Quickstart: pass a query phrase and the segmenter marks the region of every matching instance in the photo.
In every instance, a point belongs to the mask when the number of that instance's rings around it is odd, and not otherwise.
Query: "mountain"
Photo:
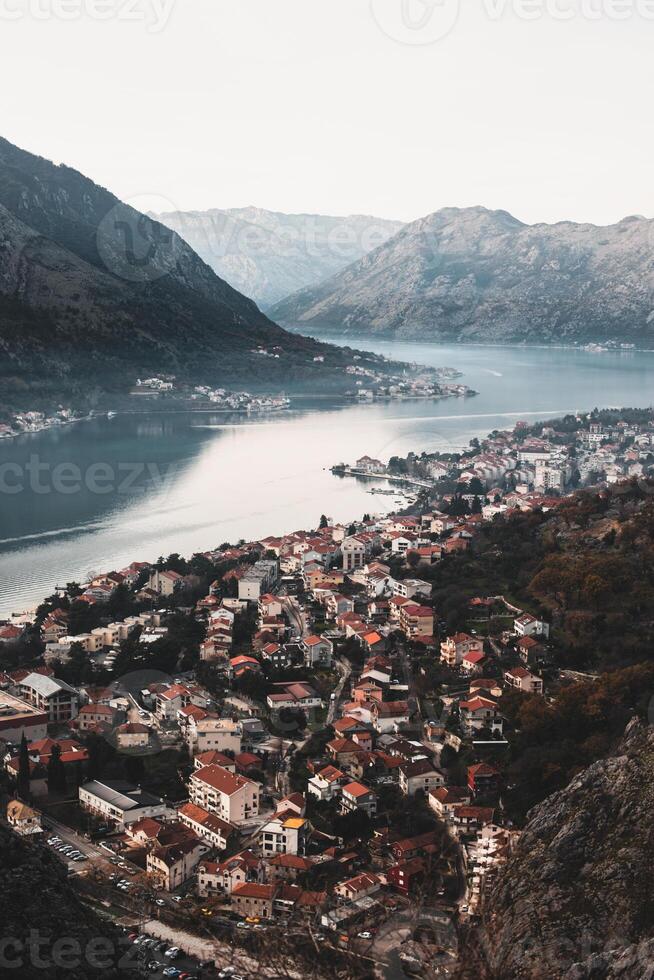
[[[636,344],[654,340],[654,221],[632,216],[608,227],[571,223],[526,225],[506,212],[477,207],[465,209],[446,208],[406,226],[388,241],[325,283],[301,291],[273,306],[269,314],[279,322],[296,329],[429,341],[552,343],[576,343],[615,338]]]
[[[218,277],[178,235],[127,205],[77,171],[30,154],[0,139],[0,378],[3,400],[55,397],[63,392],[81,395],[92,389],[126,391],[138,376],[167,372],[183,379],[274,389],[343,382],[344,351],[287,333],[268,319],[252,302]],[[259,348],[278,355],[262,357]]]
[[[585,769],[564,789],[533,809],[513,855],[487,899],[480,927],[466,937],[460,980],[557,980],[610,980],[651,977],[654,960],[654,887],[650,870],[654,859],[654,839],[651,816],[654,799],[654,733],[651,727],[634,719],[611,755]]]
[[[297,290],[312,286],[337,273],[394,235],[402,226],[401,222],[360,215],[339,217],[311,214],[286,214],[253,207],[235,209],[162,213],[153,217],[180,235],[211,267],[218,275],[252,298],[265,309]]]

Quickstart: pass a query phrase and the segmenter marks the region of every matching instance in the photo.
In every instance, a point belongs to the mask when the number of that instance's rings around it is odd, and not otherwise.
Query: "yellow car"
[[[201,909],[201,913],[206,916],[212,916],[213,914],[213,910],[205,907]]]
[[[259,924],[260,922],[260,918],[256,916],[249,916],[244,920],[248,923],[253,924]]]

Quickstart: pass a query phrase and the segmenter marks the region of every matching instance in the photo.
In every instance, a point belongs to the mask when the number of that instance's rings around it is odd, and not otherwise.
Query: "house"
[[[259,596],[258,606],[259,622],[267,618],[276,617],[281,616],[284,608],[281,599],[277,596],[267,593]]]
[[[207,852],[208,846],[193,836],[188,839],[169,844],[156,843],[152,849],[147,852],[146,859],[146,870],[153,888],[166,890],[170,892],[184,884],[192,875],[202,858]]]
[[[151,729],[137,721],[127,721],[124,725],[120,725],[115,729],[116,743],[120,749],[147,749],[150,744]]]
[[[539,677],[531,673],[527,668],[518,666],[507,670],[504,675],[504,679],[507,686],[525,693],[538,694],[543,694],[543,680]]]
[[[155,713],[157,718],[166,721],[176,721],[180,710],[191,702],[191,692],[186,686],[179,684],[173,684],[156,692],[155,697]]]
[[[404,895],[408,896],[414,892],[424,879],[425,871],[425,860],[421,857],[415,857],[407,861],[404,861],[393,866],[386,872],[388,883]]]
[[[392,854],[397,862],[409,860],[417,856],[427,856],[438,851],[437,836],[436,831],[428,831],[428,832],[409,838],[402,839],[393,843],[390,848]]]
[[[430,791],[428,795],[428,803],[431,809],[442,819],[447,819],[458,805],[471,803],[471,792],[468,787],[444,786],[434,790]]]
[[[191,801],[202,808],[216,813],[225,821],[232,824],[242,822],[258,815],[259,809],[259,784],[242,776],[234,774],[218,765],[210,765],[195,771],[190,777],[189,790]]]
[[[166,816],[170,811],[164,800],[126,782],[117,780],[93,780],[80,786],[78,791],[80,807],[90,813],[117,826],[121,830],[146,817]]]
[[[352,878],[346,880],[335,885],[334,890],[334,894],[343,901],[353,902],[374,894],[380,890],[382,886],[382,881],[379,876],[371,872],[365,872]]]
[[[483,670],[486,660],[484,652],[472,651],[463,656],[461,663],[461,668],[467,675],[480,674]]]
[[[269,882],[281,881],[296,881],[308,873],[314,867],[314,862],[308,858],[298,855],[287,853],[278,853],[270,857],[267,862],[266,869],[267,878]]]
[[[382,653],[386,648],[386,641],[375,629],[360,636],[360,642],[367,654],[375,654]]]
[[[247,673],[259,673],[261,669],[261,665],[257,659],[253,657],[245,655],[239,655],[230,659],[229,664],[229,672],[231,677],[238,678]]]
[[[78,711],[79,697],[75,688],[53,677],[36,672],[31,672],[18,683],[20,697],[39,710],[45,712],[49,723],[60,723],[70,721],[76,717]]]
[[[330,666],[333,658],[333,645],[329,639],[314,635],[305,638],[301,643],[301,647],[304,657],[305,666],[309,667],[324,666]]]
[[[377,811],[377,797],[374,791],[363,784],[355,781],[346,784],[342,787],[341,796],[341,813],[352,813],[358,811],[364,811],[369,817],[373,817]]]
[[[274,854],[304,855],[310,830],[310,825],[304,816],[292,815],[292,811],[275,814],[272,820],[262,826],[259,831],[259,839],[262,853],[264,857]]]
[[[375,729],[378,733],[382,734],[394,731],[402,724],[406,724],[409,722],[410,714],[408,702],[404,701],[399,701],[395,702],[373,702],[371,710],[372,722]]]
[[[539,619],[528,613],[525,613],[514,620],[514,631],[518,637],[535,636],[542,636],[546,638],[549,636],[549,624]]]
[[[231,893],[231,899],[234,910],[243,916],[250,917],[271,918],[273,914],[273,902],[279,886],[275,883],[271,884],[262,884],[254,882],[245,882],[234,887]]]
[[[189,743],[189,747],[193,747],[197,753],[201,753],[212,750],[220,752],[232,752],[237,755],[241,750],[243,732],[242,723],[223,718],[214,718],[208,717],[197,722],[187,729],[187,739]]]
[[[500,698],[503,693],[503,689],[499,681],[489,678],[477,678],[470,681],[469,690],[471,698],[476,693],[486,697],[495,698]]]
[[[348,777],[339,769],[333,766],[326,766],[308,780],[307,787],[308,792],[319,800],[329,800],[339,793],[344,783],[348,782]]]
[[[356,759],[358,754],[361,750],[359,746],[351,739],[345,738],[336,738],[327,743],[327,750],[332,760],[340,765],[351,765]]]
[[[464,657],[471,653],[483,653],[483,640],[469,635],[465,633],[457,633],[443,641],[440,648],[441,652],[440,659],[443,663],[452,668],[459,666],[462,662]]]
[[[332,726],[337,736],[348,738],[352,738],[357,734],[372,734],[369,725],[359,719],[346,714],[345,716],[335,721]]]
[[[537,664],[544,659],[546,652],[544,645],[532,636],[525,636],[518,639],[517,647],[521,658],[527,666]]]
[[[116,713],[115,709],[106,704],[94,704],[90,703],[80,708],[76,718],[76,726],[80,732],[94,731],[103,726],[111,727]]]
[[[145,818],[127,826],[125,830],[126,836],[130,838],[139,844],[146,845],[153,843],[164,829],[164,824],[157,820],[152,818]]]
[[[433,636],[434,630],[434,616],[432,607],[418,605],[410,602],[401,607],[400,612],[400,628],[408,639],[412,639],[420,637]]]
[[[365,541],[356,536],[351,536],[344,539],[341,545],[341,550],[343,558],[343,571],[348,572],[363,568],[366,563],[366,559],[368,552],[368,546]]]
[[[30,807],[24,803],[18,800],[11,800],[7,806],[6,814],[7,821],[10,827],[20,836],[26,837],[41,834],[43,831],[41,824],[41,816],[40,812]]]
[[[431,594],[432,588],[431,583],[417,579],[406,579],[402,580],[392,580],[393,595],[405,598],[409,600],[417,596],[428,599]]]
[[[283,708],[293,708],[310,709],[322,706],[322,700],[308,683],[301,681],[282,682],[273,684],[273,691],[267,695],[267,704],[273,710],[279,710]]]
[[[233,889],[246,882],[256,882],[262,879],[262,862],[249,850],[245,850],[219,863],[204,861],[198,867],[198,893],[200,897],[210,897],[214,895],[231,895]]]
[[[463,834],[476,833],[488,824],[493,823],[494,810],[490,807],[460,805],[454,808],[451,815],[450,822],[453,832],[458,836]]]
[[[271,588],[276,584],[279,574],[279,561],[276,559],[258,560],[254,565],[250,566],[238,580],[238,596],[239,600],[250,602],[258,602],[262,594],[270,592]]]
[[[234,760],[236,771],[243,775],[249,775],[254,774],[262,770],[264,766],[264,761],[260,756],[253,753],[243,752],[236,755]]]
[[[500,774],[498,770],[490,764],[484,763],[480,763],[468,767],[467,773],[468,775],[467,784],[475,799],[493,797],[499,792],[500,784]]]
[[[483,729],[488,729],[492,732],[503,732],[503,719],[495,702],[487,698],[476,696],[469,700],[460,702],[459,708],[462,730],[468,735],[472,735]]]
[[[214,750],[211,750],[194,755],[193,764],[195,769],[200,769],[205,766],[214,765],[218,765],[233,773],[236,773],[236,767],[235,760],[224,754]]]
[[[179,820],[191,829],[200,840],[219,850],[226,850],[231,838],[237,834],[237,828],[227,821],[195,804],[188,802],[180,807],[177,812]]]
[[[173,595],[183,582],[183,576],[173,571],[165,571],[155,570],[150,576],[147,587],[159,595],[164,597],[168,597]]]
[[[422,759],[402,765],[399,770],[399,784],[401,792],[406,796],[414,796],[416,792],[421,791],[426,795],[432,790],[443,786],[445,781],[443,775],[435,769],[430,761],[426,759]]]
[[[355,469],[368,473],[377,474],[384,473],[386,468],[380,460],[372,458],[365,454],[364,456],[355,461]]]

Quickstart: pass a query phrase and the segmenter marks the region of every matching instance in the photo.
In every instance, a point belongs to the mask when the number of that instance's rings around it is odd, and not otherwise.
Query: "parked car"
[[[180,955],[181,951],[178,947],[173,946],[166,950],[164,954],[167,958],[175,958]]]
[[[163,900],[164,899],[158,898],[155,900],[155,904],[158,906],[163,906],[165,905],[165,901]]]

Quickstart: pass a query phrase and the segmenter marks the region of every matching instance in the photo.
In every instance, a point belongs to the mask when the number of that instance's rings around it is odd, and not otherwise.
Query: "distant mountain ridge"
[[[570,223],[526,225],[508,213],[477,207],[464,209],[446,208],[405,226],[387,242],[324,283],[298,292],[272,307],[269,314],[284,326],[309,332],[341,333],[430,341],[556,343],[600,341],[613,338],[637,344],[654,340],[654,221],[632,216],[608,227]]]
[[[104,390],[126,390],[139,374],[165,372],[182,378],[272,389],[331,382],[347,359],[343,351],[288,333],[269,320],[251,301],[218,277],[178,235],[127,205],[83,175],[66,166],[58,166],[0,139],[0,376],[3,390],[0,401],[25,394],[25,400],[59,392],[84,393],[95,387]],[[262,357],[257,350],[275,347],[281,357]]]
[[[151,216],[182,236],[219,276],[253,299],[264,309],[302,288],[315,285],[335,274],[387,240],[403,226],[402,222],[361,215],[339,217],[313,214],[289,214],[253,207],[200,211],[170,212]]]

